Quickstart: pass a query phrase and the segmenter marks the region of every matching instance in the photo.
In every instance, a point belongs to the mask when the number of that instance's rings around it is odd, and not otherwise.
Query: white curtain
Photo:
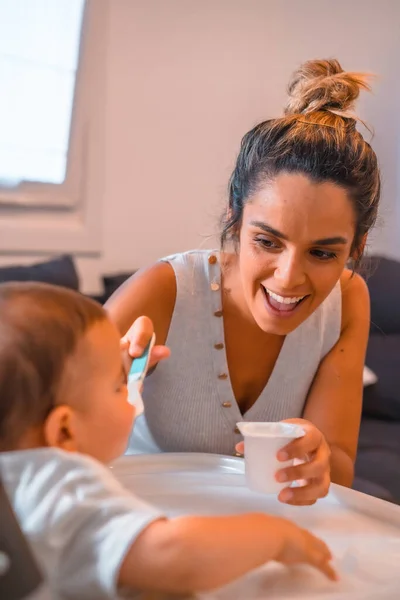
[[[69,139],[84,6],[84,0],[0,0],[0,184],[13,186],[23,181],[62,183],[66,174]]]

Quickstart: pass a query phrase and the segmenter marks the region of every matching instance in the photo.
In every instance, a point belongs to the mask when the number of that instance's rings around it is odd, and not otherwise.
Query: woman
[[[124,336],[135,319],[144,314],[152,320],[158,342],[171,348],[171,359],[159,364],[147,382],[145,391],[146,419],[136,425],[130,451],[191,451],[233,454],[241,438],[235,424],[240,420],[259,421],[293,420],[302,424],[307,434],[278,453],[279,460],[308,457],[307,463],[278,471],[279,481],[307,480],[307,485],[298,489],[286,488],[280,493],[280,501],[295,504],[311,504],[328,493],[330,480],[348,487],[352,483],[362,402],[362,374],[369,328],[369,300],[366,285],[360,277],[345,268],[350,258],[358,265],[368,233],[376,218],[380,194],[380,180],[376,155],[356,129],[356,120],[349,112],[361,89],[369,89],[364,75],[344,72],[336,60],[307,62],[296,72],[289,88],[289,99],[283,117],[261,123],[245,135],[229,186],[229,201],[223,225],[221,251],[195,251],[169,257],[132,277],[109,301],[106,308]],[[131,357],[137,353],[136,343],[150,323],[141,321],[128,332]],[[161,347],[157,356],[166,355]]]

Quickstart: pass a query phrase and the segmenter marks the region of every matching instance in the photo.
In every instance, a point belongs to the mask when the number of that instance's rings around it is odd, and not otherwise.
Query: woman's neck
[[[240,275],[239,263],[237,254],[233,253],[221,253],[221,258],[220,262],[221,270],[221,286],[222,306],[224,314],[239,319],[243,322],[247,322],[249,327],[259,328],[251,312],[248,307],[243,291],[242,283]]]

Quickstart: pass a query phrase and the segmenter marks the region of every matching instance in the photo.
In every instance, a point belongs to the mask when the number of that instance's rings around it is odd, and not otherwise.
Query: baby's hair
[[[29,428],[40,426],[45,420],[57,402],[59,387],[67,359],[73,354],[80,340],[91,326],[100,321],[107,318],[104,310],[98,303],[76,292],[63,288],[41,283],[26,282],[0,284],[0,451],[4,451],[14,449],[23,435]]]

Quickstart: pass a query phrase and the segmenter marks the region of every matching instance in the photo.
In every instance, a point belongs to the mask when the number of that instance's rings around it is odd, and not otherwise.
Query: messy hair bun
[[[368,82],[369,75],[365,73],[353,72],[345,72],[336,58],[328,60],[313,60],[305,62],[294,74],[288,88],[289,97],[285,109],[285,115],[303,114],[328,110],[340,113],[351,110],[355,101],[358,97],[361,89],[370,90]]]

